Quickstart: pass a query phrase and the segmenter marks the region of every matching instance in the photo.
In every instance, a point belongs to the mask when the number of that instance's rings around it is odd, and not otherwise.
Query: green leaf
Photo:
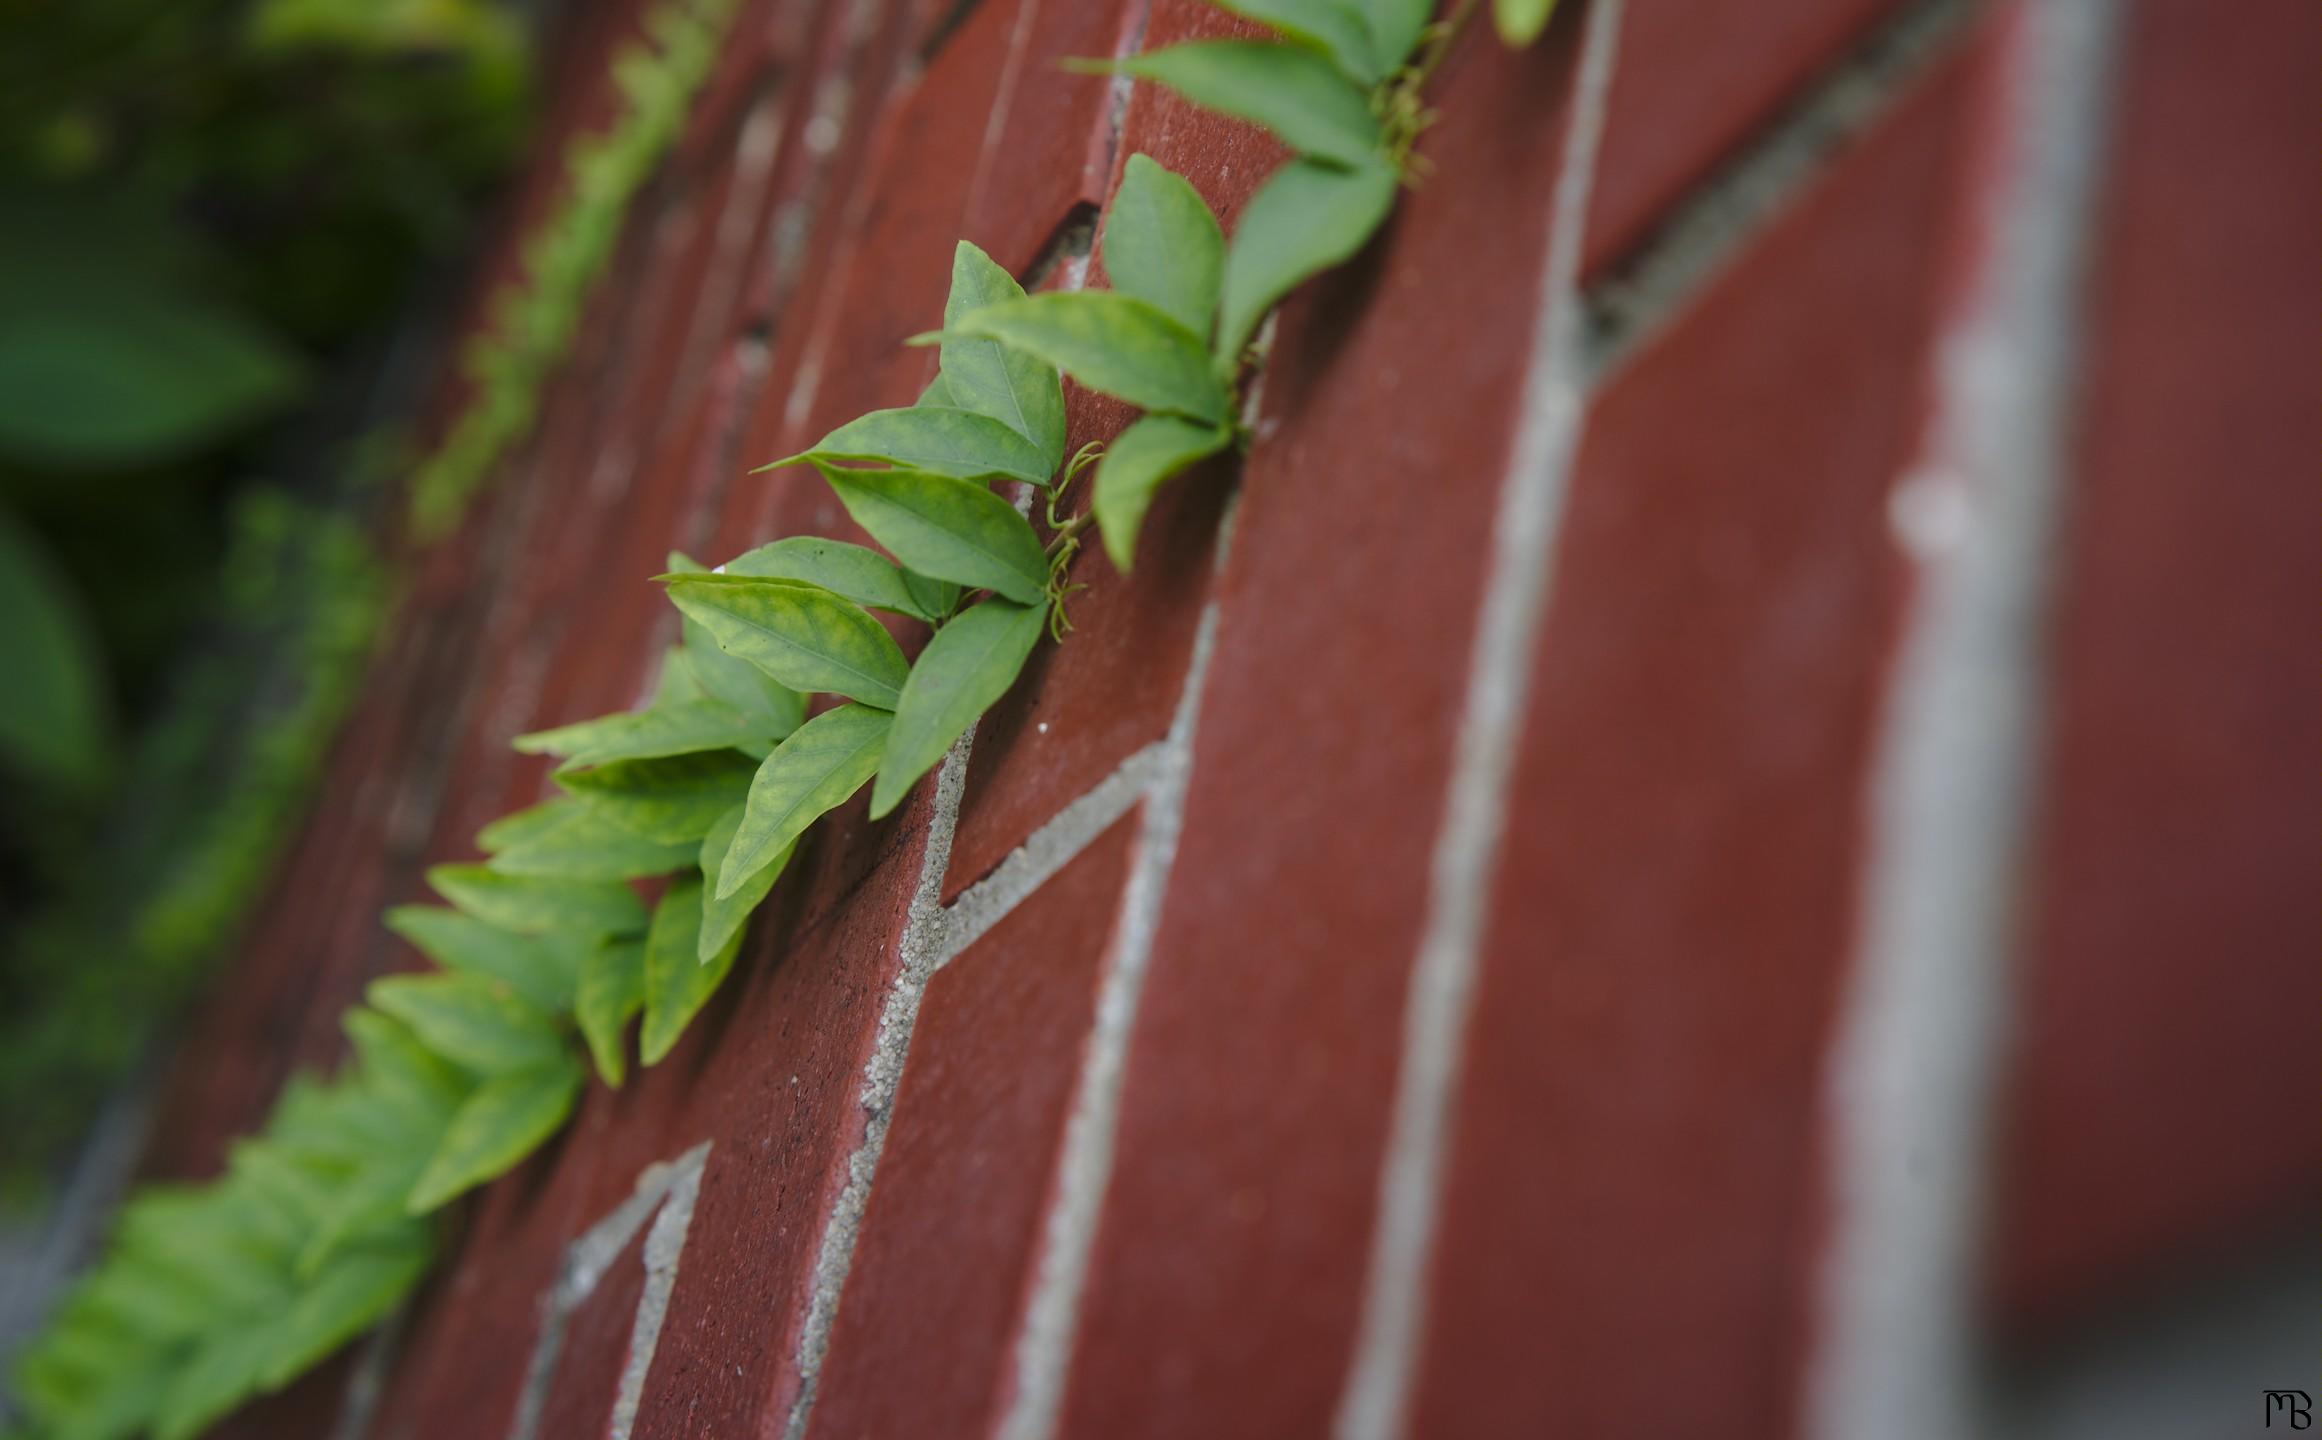
[[[887,710],[896,703],[908,665],[891,635],[860,606],[815,586],[734,576],[680,576],[669,581],[670,598],[685,615],[701,624],[727,652],[747,660],[792,690],[836,693]]]
[[[1391,209],[1398,188],[1395,176],[1381,165],[1345,170],[1309,161],[1295,161],[1278,169],[1251,199],[1240,218],[1226,259],[1216,353],[1221,366],[1234,369],[1260,319],[1289,291],[1311,275],[1342,262],[1358,252]]]
[[[778,729],[763,716],[753,717],[735,705],[707,698],[678,702],[641,711],[618,713],[518,736],[512,745],[519,753],[561,755],[570,769],[621,760],[655,758],[735,748],[759,758],[791,727]]]
[[[1065,419],[1059,379],[1054,367],[1033,354],[1007,349],[989,339],[962,336],[942,342],[939,380],[951,405],[995,418],[1032,442],[1046,461],[1043,475],[1052,473],[1063,457]],[[966,315],[994,303],[1022,299],[1025,292],[1012,276],[975,245],[963,240],[955,246],[951,286],[943,314],[947,331]]]
[[[31,534],[0,511],[0,617],[0,675],[7,676],[8,699],[0,705],[0,760],[39,776],[85,785],[103,778],[110,725],[100,650],[80,599]]]
[[[954,742],[1014,681],[1046,625],[1046,604],[1020,605],[996,598],[968,608],[934,635],[913,667],[887,739],[869,809],[873,820],[887,815],[908,793],[912,785],[942,758]]]
[[[948,384],[939,372],[921,392],[913,405],[922,407],[965,408],[957,405],[953,399]]]
[[[383,915],[386,927],[412,944],[445,969],[503,982],[520,997],[544,1011],[555,1013],[569,1008],[577,979],[572,953],[537,936],[514,933],[451,909],[420,904],[392,907]]]
[[[718,987],[731,967],[739,948],[739,927],[722,947],[705,960],[698,956],[703,911],[700,880],[689,875],[671,883],[657,908],[645,947],[645,1013],[640,1035],[640,1062],[648,1066],[658,1063],[673,1048],[687,1024]]]
[[[654,842],[611,823],[582,802],[568,798],[549,801],[495,821],[478,834],[478,846],[492,854],[488,866],[499,873],[607,881],[664,874],[689,862],[694,851],[690,845]]]
[[[1046,594],[1048,561],[1028,521],[1010,504],[978,482],[905,469],[864,471],[817,465],[853,519],[916,572],[966,586],[986,588],[1029,603]]]
[[[341,1023],[349,1038],[364,1087],[390,1102],[399,1112],[416,1117],[446,1117],[470,1087],[470,1080],[436,1051],[428,1047],[410,1025],[379,1010],[356,1006],[343,1013]]]
[[[781,850],[751,873],[739,888],[721,899],[717,891],[731,843],[746,813],[746,806],[737,805],[718,821],[705,836],[699,851],[699,864],[705,884],[697,954],[701,963],[707,963],[741,931],[749,916],[764,899],[794,853],[796,843]]]
[[[1556,0],[1493,0],[1494,26],[1505,44],[1518,48],[1528,46],[1543,32],[1556,7]]]
[[[432,1257],[426,1229],[410,1225],[397,1235],[385,1236],[364,1246],[340,1251],[304,1284],[283,1321],[284,1344],[260,1378],[267,1389],[280,1388],[380,1321],[417,1284]]]
[[[949,616],[957,607],[963,588],[955,582],[933,578],[906,567],[903,570],[904,581],[916,604],[932,619],[939,620]]]
[[[1132,424],[1108,446],[1096,470],[1092,506],[1107,552],[1117,569],[1125,574],[1130,570],[1136,536],[1157,487],[1182,470],[1225,447],[1233,436],[1229,428],[1197,425],[1174,416],[1148,415]]]
[[[1340,0],[1212,0],[1220,8],[1267,26],[1287,39],[1323,54],[1350,80],[1366,89],[1375,86],[1392,63],[1375,54],[1371,29],[1359,10]]]
[[[814,820],[839,805],[876,772],[893,716],[861,705],[845,705],[811,719],[783,743],[763,762],[750,788],[745,816],[731,843],[718,887],[725,898],[740,891],[749,878],[795,841]]]
[[[1397,71],[1411,58],[1435,12],[1437,0],[1353,0],[1366,17],[1372,40],[1372,52],[1385,72]]]
[[[156,1414],[152,1432],[156,1440],[191,1440],[255,1393],[281,1332],[280,1323],[228,1323],[213,1329],[175,1371]]]
[[[430,885],[458,908],[490,924],[519,933],[574,932],[586,934],[631,933],[644,927],[647,916],[635,893],[619,881],[587,881],[500,873],[482,865],[463,864],[432,866],[426,875]]]
[[[644,943],[638,940],[622,939],[604,942],[584,957],[575,1006],[575,1017],[599,1072],[608,1084],[618,1089],[625,1076],[624,1030],[644,1004]]]
[[[1107,219],[1102,242],[1102,259],[1114,292],[1150,303],[1197,337],[1207,339],[1220,293],[1224,240],[1214,214],[1190,184],[1141,153],[1130,156]]]
[[[0,454],[35,463],[110,470],[171,460],[224,437],[288,403],[302,385],[301,367],[291,352],[233,310],[163,285],[71,267],[47,277],[15,275],[0,298]],[[10,269],[41,262],[41,257],[14,256]]]
[[[655,842],[673,845],[695,845],[711,823],[743,793],[756,766],[747,758],[731,750],[656,759],[617,762],[577,772],[558,772],[554,782],[610,823]]]
[[[462,1104],[407,1200],[409,1213],[424,1214],[469,1189],[509,1171],[560,1128],[571,1110],[583,1079],[582,1069],[569,1053],[560,1052],[552,1061],[496,1075],[486,1081]]]
[[[758,667],[725,651],[705,628],[690,618],[683,620],[682,648],[695,684],[708,697],[724,701],[763,721],[770,735],[787,735],[804,720],[805,696],[784,686]],[[674,551],[668,559],[671,573],[707,574],[706,568]]]
[[[897,565],[867,547],[818,537],[795,536],[753,549],[727,562],[722,573],[736,576],[784,580],[817,586],[863,606],[932,621],[942,612],[931,612],[924,606]]]
[[[407,1024],[426,1046],[453,1062],[486,1076],[535,1067],[567,1053],[554,1020],[548,1013],[518,998],[508,986],[479,976],[447,973],[390,976],[372,982],[365,995],[371,1006]]]
[[[1040,295],[975,311],[944,332],[946,344],[954,334],[983,335],[1051,361],[1087,387],[1114,396],[1145,409],[1180,414],[1215,424],[1225,417],[1227,395],[1194,333],[1145,301],[1108,291]]]
[[[1325,58],[1308,50],[1261,41],[1215,40],[1182,44],[1113,61],[1108,68],[1165,85],[1196,104],[1261,125],[1296,152],[1349,167],[1377,163],[1382,138],[1365,88],[1354,85]]]
[[[654,690],[648,701],[648,709],[704,698],[706,694],[695,674],[684,645],[665,647]]]
[[[1004,477],[1046,486],[1055,467],[1035,444],[999,420],[969,410],[930,407],[876,410],[834,430],[808,451],[758,468],[762,471],[805,461],[883,461],[961,478]]]

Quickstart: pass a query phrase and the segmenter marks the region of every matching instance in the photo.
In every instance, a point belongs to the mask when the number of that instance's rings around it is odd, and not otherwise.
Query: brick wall
[[[2253,1434],[2264,1388],[2312,1380],[2322,871],[2322,676],[2301,653],[2317,573],[2322,202],[2311,172],[2322,13],[2305,0],[1570,0],[1546,40],[1520,56],[1473,32],[1440,74],[1430,173],[1371,249],[1283,310],[1247,460],[1197,471],[1156,503],[1129,581],[1086,552],[1076,624],[894,818],[839,810],[779,886],[727,988],[668,1061],[618,1092],[592,1087],[566,1137],[471,1204],[453,1257],[396,1326],[226,1430],[384,1440],[519,1436],[2093,1436]],[[1132,151],[1185,172],[1230,221],[1276,154],[1250,130],[1053,64],[1231,28],[1190,0],[751,0],[673,164],[646,197],[533,442],[457,539],[425,557],[329,785],[238,966],[182,1055],[151,1168],[205,1174],[290,1067],[333,1058],[335,1013],[374,975],[413,963],[374,923],[487,820],[541,796],[546,774],[509,736],[636,700],[675,618],[646,581],[673,546],[717,558],[786,533],[856,534],[820,485],[741,471],[923,385],[955,237],[1057,287],[1088,281],[1087,232]],[[551,132],[602,112],[591,56],[635,21],[616,5],[586,13]],[[1068,388],[1074,445],[1118,430],[1122,412]]]

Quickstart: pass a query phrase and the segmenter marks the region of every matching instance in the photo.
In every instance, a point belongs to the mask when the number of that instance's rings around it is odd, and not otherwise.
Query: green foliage
[[[33,536],[0,510],[0,614],[10,618],[0,629],[0,673],[10,677],[10,703],[0,707],[0,762],[19,770],[81,785],[91,784],[103,773],[109,720],[103,688],[102,662],[79,600]]]
[[[1507,44],[1517,47],[1529,45],[1541,34],[1555,11],[1557,0],[1493,0],[1493,11],[1496,30]]]
[[[508,450],[529,433],[538,409],[540,392],[567,349],[590,295],[611,259],[625,213],[679,133],[692,96],[706,77],[735,0],[666,0],[646,18],[647,40],[625,48],[612,63],[624,108],[609,130],[573,141],[565,156],[566,190],[558,210],[524,242],[522,279],[511,282],[489,301],[490,329],[469,347],[464,368],[476,391],[444,441],[414,476],[411,489],[413,524],[422,537],[447,533]]]
[[[934,766],[964,731],[1012,685],[1048,622],[1046,606],[994,599],[972,607],[935,634],[910,671],[878,764],[870,814],[874,820],[890,813],[917,780]]]
[[[478,839],[489,860],[430,872],[452,907],[400,907],[386,921],[444,968],[378,980],[346,1021],[355,1056],[330,1082],[295,1081],[264,1131],[211,1187],[147,1191],[126,1209],[113,1248],[22,1363],[19,1387],[39,1422],[69,1434],[187,1433],[260,1388],[279,1385],[390,1307],[417,1281],[433,1231],[413,1219],[516,1165],[555,1132],[576,1103],[588,1060],[612,1086],[626,1078],[628,1021],[642,1012],[637,1055],[646,1066],[664,1059],[737,961],[748,917],[772,892],[813,822],[871,783],[871,816],[886,816],[1016,679],[1042,632],[1061,624],[1062,570],[1091,522],[1122,569],[1155,488],[1233,441],[1240,353],[1263,313],[1305,277],[1354,253],[1392,206],[1405,136],[1393,133],[1430,61],[1405,62],[1426,31],[1427,6],[1406,0],[1240,0],[1233,8],[1274,28],[1287,43],[1202,43],[1124,66],[1263,121],[1308,147],[1257,195],[1229,246],[1192,188],[1140,155],[1130,162],[1103,241],[1116,293],[1027,295],[972,244],[957,249],[936,377],[912,409],[881,411],[841,428],[805,456],[892,559],[847,543],[796,536],[743,554],[716,574],[675,555],[663,580],[685,624],[646,709],[521,736],[518,748],[562,756],[559,797],[494,823]],[[1055,509],[1091,452],[1064,464],[1060,372],[1149,409],[1099,459],[1090,514],[1061,520]],[[989,484],[1046,487],[1049,542]],[[934,627],[914,663],[869,610]],[[666,875],[650,919],[627,881]],[[848,701],[803,718],[813,694]],[[1355,125],[1349,96],[1384,124]]]

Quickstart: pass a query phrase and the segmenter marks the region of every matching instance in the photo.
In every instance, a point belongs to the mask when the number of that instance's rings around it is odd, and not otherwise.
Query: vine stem
[[[1093,511],[1084,511],[1059,525],[1050,539],[1046,548],[1053,555],[1059,547],[1071,541],[1094,522]]]
[[[1433,27],[1434,33],[1419,61],[1409,68],[1401,84],[1415,95],[1428,81],[1447,55],[1454,41],[1480,7],[1480,0],[1458,0],[1450,15]]]

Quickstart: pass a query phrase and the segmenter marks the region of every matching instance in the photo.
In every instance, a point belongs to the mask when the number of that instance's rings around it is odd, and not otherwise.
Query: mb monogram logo
[[[2288,1428],[2294,1430],[2308,1430],[2312,1428],[2311,1399],[2305,1391],[2291,1389],[2269,1389],[2264,1391],[2266,1428],[2272,1429],[2278,1412],[2287,1416]]]

